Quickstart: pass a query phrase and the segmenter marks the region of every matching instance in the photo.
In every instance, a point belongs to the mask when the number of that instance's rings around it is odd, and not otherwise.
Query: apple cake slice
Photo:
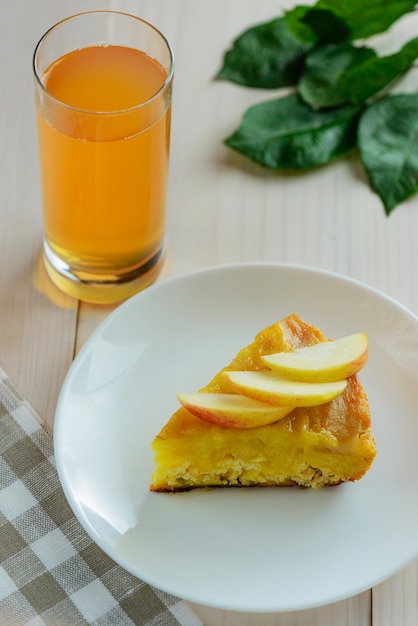
[[[151,491],[172,492],[204,487],[298,486],[317,488],[359,480],[370,467],[376,455],[375,441],[371,432],[370,412],[367,396],[356,374],[352,374],[345,381],[343,387],[333,398],[311,406],[290,406],[277,418],[272,411],[266,421],[277,420],[250,427],[252,423],[231,423],[219,416],[213,421],[197,416],[183,406],[176,411],[151,444],[156,467],[152,477]],[[214,394],[217,398],[231,400],[230,396],[248,392],[248,387],[236,385],[237,373],[260,373],[264,378],[280,360],[279,353],[289,353],[327,340],[320,330],[293,314],[258,333],[253,343],[242,349],[227,367],[223,368],[199,394]],[[243,405],[260,402],[259,397],[245,399]],[[235,397],[229,404],[240,403]]]

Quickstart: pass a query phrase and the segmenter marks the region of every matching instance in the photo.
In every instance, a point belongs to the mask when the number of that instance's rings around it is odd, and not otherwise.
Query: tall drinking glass
[[[161,268],[164,252],[173,68],[173,55],[169,43],[155,27],[135,16],[111,11],[94,11],[73,16],[58,23],[45,33],[35,49],[33,61],[44,222],[44,238],[43,253],[46,269],[53,282],[70,295],[86,301],[111,303],[124,299],[154,282]]]

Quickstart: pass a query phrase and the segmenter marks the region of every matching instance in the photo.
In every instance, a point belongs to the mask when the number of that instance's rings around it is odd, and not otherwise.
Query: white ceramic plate
[[[261,264],[244,264],[205,270],[163,282],[135,296],[112,313],[85,344],[68,373],[58,403],[55,426],[55,450],[59,474],[68,500],[82,525],[102,549],[124,568],[156,587],[190,601],[219,608],[255,612],[291,611],[330,603],[361,592],[395,573],[418,555],[418,318],[395,301],[368,287],[338,275],[296,266]],[[198,390],[264,327],[294,312],[322,329],[331,338],[365,330],[369,336],[370,358],[360,377],[369,395],[378,454],[370,472],[359,482],[319,491],[292,489],[231,489],[168,494],[149,493],[153,463],[150,443],[178,405],[176,392]]]

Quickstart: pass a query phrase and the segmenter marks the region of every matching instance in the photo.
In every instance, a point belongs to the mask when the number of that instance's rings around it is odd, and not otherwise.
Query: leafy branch
[[[270,90],[292,86],[294,93],[252,106],[244,114],[238,129],[223,141],[227,146],[268,169],[299,170],[323,165],[357,147],[372,188],[379,196],[388,216],[399,204],[418,191],[418,93],[393,95],[390,91],[394,84],[413,67],[418,57],[418,36],[391,55],[380,56],[363,42],[369,37],[386,32],[396,21],[416,8],[415,0],[319,0],[312,6],[299,5],[282,16],[247,29],[235,41],[224,57],[223,64],[216,77],[248,87]]]

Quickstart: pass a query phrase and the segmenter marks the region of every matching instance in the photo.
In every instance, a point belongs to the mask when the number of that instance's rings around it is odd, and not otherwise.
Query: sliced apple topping
[[[292,352],[283,352],[262,356],[263,362],[275,372],[291,380],[318,383],[325,383],[337,381],[348,378],[361,370],[367,361],[368,355],[368,341],[366,333],[359,333],[340,338],[334,341],[321,342],[312,346],[300,348]]]
[[[274,423],[288,415],[294,408],[320,405],[331,401],[343,393],[348,383],[347,379],[360,371],[368,360],[368,341],[366,333],[357,333],[332,341],[321,342],[312,346],[300,348],[290,352],[282,352],[262,356],[262,361],[271,369],[267,371],[225,370],[223,374],[228,380],[233,389],[233,393],[210,393],[204,392],[179,394],[178,398],[182,405],[193,415],[205,421],[225,427],[242,428],[250,428]]]
[[[274,406],[261,402],[240,394],[210,393],[186,393],[177,395],[181,404],[192,414],[199,418],[208,422],[226,427],[243,428],[251,428],[273,423],[286,416],[293,410],[294,406]]]
[[[237,392],[259,401],[278,406],[308,407],[326,403],[332,400],[342,393],[347,385],[347,379],[326,383],[313,383],[290,380],[269,371],[225,371],[225,375]]]

